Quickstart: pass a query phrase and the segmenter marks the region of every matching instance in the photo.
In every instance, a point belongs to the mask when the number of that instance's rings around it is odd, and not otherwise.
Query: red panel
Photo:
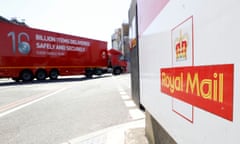
[[[223,65],[199,66],[182,67],[172,68],[164,68],[160,70],[161,74],[161,92],[168,94],[168,95],[181,100],[212,113],[231,121],[233,120],[233,78],[234,64],[225,64]]]

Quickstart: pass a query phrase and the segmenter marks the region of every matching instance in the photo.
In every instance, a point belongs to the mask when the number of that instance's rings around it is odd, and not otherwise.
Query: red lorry
[[[109,50],[108,51],[108,69],[109,67],[111,71],[114,75],[118,75],[127,71],[127,62],[121,52],[115,49],[111,49]]]
[[[125,70],[126,64],[123,59],[119,59],[119,52],[117,55],[111,54],[111,50],[107,51],[107,42],[81,37],[63,34],[59,33],[36,29],[25,26],[15,24],[8,22],[0,21],[0,78],[11,78],[17,81],[31,81],[35,78],[38,80],[44,80],[49,77],[51,79],[57,79],[59,75],[63,76],[72,75],[86,75],[86,77],[92,77],[93,74],[100,75],[104,73],[109,72],[109,68],[113,68],[113,74],[119,74]]]

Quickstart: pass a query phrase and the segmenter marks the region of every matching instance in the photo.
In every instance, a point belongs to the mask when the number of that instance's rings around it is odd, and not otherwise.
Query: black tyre
[[[120,75],[122,71],[120,67],[116,67],[115,69],[114,67],[113,74],[116,75]]]
[[[85,73],[86,78],[92,78],[93,74],[93,70],[91,69],[87,69],[86,68]]]
[[[37,80],[45,80],[47,76],[47,75],[46,71],[42,69],[38,69],[40,70],[37,70],[36,75]]]
[[[100,69],[95,69],[95,74],[98,75],[102,75],[103,73],[104,72]]]
[[[18,78],[12,78],[12,80],[14,80],[16,82],[20,82],[20,79]]]
[[[91,73],[87,73],[85,74],[86,78],[92,78],[93,74]]]
[[[29,70],[23,70],[20,75],[20,77],[24,82],[28,81],[32,81],[34,77],[33,78],[33,73]]]
[[[58,79],[59,73],[57,69],[54,69],[50,71],[49,76],[51,80],[55,80]]]

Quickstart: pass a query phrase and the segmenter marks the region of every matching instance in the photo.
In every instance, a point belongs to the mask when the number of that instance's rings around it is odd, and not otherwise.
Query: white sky
[[[26,24],[27,24],[31,27],[46,30],[63,33],[75,35],[101,40],[108,41],[108,47],[111,48],[111,35],[114,33],[115,29],[121,27],[121,24],[128,21],[128,8],[129,10],[131,0],[0,0],[0,15],[4,17],[9,19],[15,16],[18,20],[25,19]]]

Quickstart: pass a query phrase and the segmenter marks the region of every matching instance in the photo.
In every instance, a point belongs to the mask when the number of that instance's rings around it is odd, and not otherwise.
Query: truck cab
[[[112,48],[113,49],[108,50],[108,55],[109,59],[108,64],[108,68],[110,68],[112,72],[113,75],[118,75],[127,71],[127,59],[126,61],[123,54],[121,54],[123,53],[117,50]]]

